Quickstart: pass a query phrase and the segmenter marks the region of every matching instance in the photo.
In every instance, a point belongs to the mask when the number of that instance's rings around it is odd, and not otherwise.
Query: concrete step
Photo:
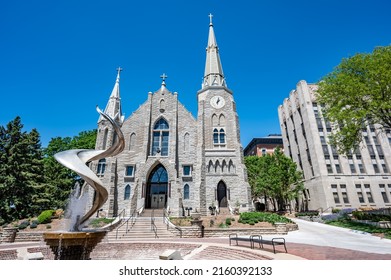
[[[156,238],[155,233],[152,229],[151,224],[151,219],[152,211],[148,209],[144,211],[142,215],[138,217],[132,227],[129,224],[127,232],[125,224],[120,227],[118,227],[107,234],[108,241],[122,240],[120,241],[143,239]],[[154,210],[154,218],[158,238],[171,238],[176,236],[166,228],[167,227],[163,220],[163,210]]]

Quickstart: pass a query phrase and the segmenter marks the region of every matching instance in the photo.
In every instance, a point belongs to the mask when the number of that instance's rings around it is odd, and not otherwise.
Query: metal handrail
[[[168,231],[171,224],[171,227],[179,231],[180,235],[180,238],[182,238],[182,229],[179,227],[174,225],[170,222],[168,212],[166,208],[164,209],[163,210],[163,222],[167,224],[167,229]]]
[[[118,239],[118,233],[120,228],[126,224],[126,228],[125,233],[129,233],[127,232],[130,230],[129,228],[129,222],[131,219],[131,226],[130,228],[132,228],[135,222],[136,222],[137,215],[138,214],[134,211],[130,216],[129,218],[117,227],[116,234],[116,239]]]
[[[154,231],[155,235],[155,238],[159,238],[157,234],[157,227],[155,223],[154,210],[153,208],[151,215],[151,231]]]

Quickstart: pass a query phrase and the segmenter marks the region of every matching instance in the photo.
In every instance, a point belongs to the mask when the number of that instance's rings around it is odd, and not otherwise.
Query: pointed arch
[[[161,156],[168,156],[169,146],[169,125],[167,121],[162,117],[156,121],[154,125],[152,134],[151,153],[152,156],[160,155]]]
[[[169,183],[168,172],[162,164],[157,164],[152,170],[149,174],[148,179],[146,193],[146,208],[163,208],[167,201],[169,194]]]
[[[131,191],[131,187],[128,183],[125,187],[124,194],[124,200],[126,200],[130,199]]]
[[[214,169],[214,165],[211,159],[208,164],[208,173],[212,172]]]
[[[217,188],[217,198],[218,204],[220,208],[229,206],[228,205],[227,196],[227,187],[225,183],[222,180],[218,183]]]
[[[236,173],[235,167],[232,160],[230,160],[228,166],[228,172],[231,173]]]
[[[165,110],[166,105],[165,104],[165,100],[163,99],[161,100],[160,101],[160,112],[164,112]]]
[[[220,144],[224,144],[226,143],[225,140],[226,142],[225,135],[225,131],[222,127],[219,132],[219,142]]]
[[[212,125],[213,127],[218,126],[218,118],[216,114],[213,114],[212,117]]]
[[[184,186],[183,195],[183,199],[190,199],[190,188],[188,184],[185,184]]]
[[[190,146],[190,137],[189,133],[186,132],[184,136],[184,151],[188,151]]]
[[[221,169],[220,161],[218,159],[215,164],[215,171],[216,173],[220,173]]]
[[[222,165],[222,171],[223,173],[227,172],[228,167],[226,161],[227,160],[223,160]]]
[[[219,126],[225,126],[225,118],[224,114],[220,114],[219,119]]]
[[[136,135],[133,131],[133,134],[132,132],[129,138],[129,150],[134,149],[134,148],[136,144]]]

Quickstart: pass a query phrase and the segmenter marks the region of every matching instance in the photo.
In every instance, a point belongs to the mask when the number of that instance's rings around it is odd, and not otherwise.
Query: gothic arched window
[[[225,136],[225,132],[223,128],[217,129],[219,128],[214,128],[213,133],[213,143],[216,144],[225,144],[226,142]]]
[[[190,199],[190,188],[188,184],[185,184],[184,186],[184,190],[183,194],[184,192],[183,198],[186,199]]]
[[[218,143],[222,144],[225,144],[225,133],[224,129],[221,128],[219,132],[219,138],[220,142]]]
[[[189,140],[190,138],[189,133],[185,133],[184,138],[184,151],[188,151],[189,149],[189,144],[190,140]]]
[[[129,150],[133,149],[135,145],[136,138],[136,134],[134,133],[133,132],[130,136],[129,141]]]
[[[162,118],[160,118],[155,124],[153,130],[153,136],[151,154],[154,156],[158,154],[162,156],[167,156],[168,154],[169,138],[169,126],[167,122],[167,121]]]
[[[124,200],[126,200],[130,199],[131,190],[131,186],[129,185],[130,184],[126,185],[124,193]]]

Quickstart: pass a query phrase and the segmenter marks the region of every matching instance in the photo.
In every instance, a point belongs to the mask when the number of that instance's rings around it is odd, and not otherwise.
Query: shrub
[[[51,218],[54,212],[53,210],[46,210],[44,211],[37,217],[38,221],[40,224],[49,223],[51,222]]]
[[[18,229],[22,229],[20,230],[25,229],[30,225],[30,222],[27,220],[26,220],[24,221],[23,221],[18,225]]]
[[[34,221],[33,219],[30,225],[30,228],[37,228],[37,227],[39,223],[39,221],[35,219]]]
[[[31,223],[30,226],[31,229],[36,228],[37,228],[38,224],[34,223]]]
[[[240,214],[239,222],[248,224],[253,225],[259,222],[268,222],[272,224],[279,223],[277,222],[287,223],[291,223],[293,222],[289,219],[283,216],[278,215],[274,213],[262,212],[245,212]]]
[[[220,228],[227,228],[228,227],[227,224],[223,223],[221,223],[217,226]]]
[[[226,218],[225,223],[228,227],[229,226],[231,225],[231,218]]]

